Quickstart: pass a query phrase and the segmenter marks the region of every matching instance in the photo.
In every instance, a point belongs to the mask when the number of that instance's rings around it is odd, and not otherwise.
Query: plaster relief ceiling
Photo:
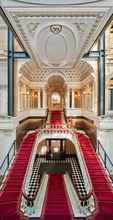
[[[51,67],[55,66],[56,67],[61,67],[66,65],[70,66],[75,60],[77,52],[78,47],[77,46],[77,40],[73,32],[70,28],[65,25],[61,25],[61,21],[60,24],[57,24],[49,25],[45,23],[45,27],[42,27],[40,31],[36,34],[34,42],[34,47],[35,51],[38,56],[40,60],[40,65]],[[70,43],[71,41],[71,45]]]
[[[41,0],[37,1],[33,0],[31,2],[35,4],[30,7],[26,4],[21,3],[17,3],[17,1],[7,0],[2,0],[5,12],[23,44],[30,56],[32,62],[35,67],[28,63],[24,67],[24,73],[28,75],[26,76],[33,81],[44,81],[51,72],[52,71],[62,71],[67,81],[81,81],[81,79],[89,73],[88,67],[85,63],[84,68],[81,59],[85,52],[86,54],[102,30],[109,17],[110,17],[113,11],[113,1],[111,0],[98,1],[88,0],[57,0],[57,3],[62,5],[58,6],[54,4],[56,1],[48,0],[49,1]],[[43,5],[39,5],[37,3],[48,4],[48,6]],[[30,3],[31,0],[23,0],[25,1]],[[68,7],[63,5],[69,3]],[[49,5],[52,1],[53,6]],[[74,6],[70,5],[74,3]],[[29,71],[30,67],[32,70]]]
[[[74,67],[78,61],[83,55],[87,50],[89,44],[103,19],[108,8],[103,9],[102,7],[98,10],[94,8],[89,11],[89,9],[83,11],[83,9],[72,8],[68,11],[63,9],[59,11],[59,9],[47,9],[31,8],[27,8],[7,8],[8,13],[11,20],[16,31],[20,37],[25,47],[30,55],[40,68],[62,68],[60,67],[70,68]],[[57,33],[54,32],[61,27],[61,30]],[[53,29],[50,29],[52,25]]]
[[[79,82],[83,80],[87,77],[94,72],[92,66],[85,61],[81,60],[76,66],[76,68],[67,69],[61,68],[63,69],[55,69],[51,68],[47,69],[37,69],[36,65],[30,60],[28,61],[22,65],[19,72],[22,73],[20,74],[29,80],[29,81],[34,82],[46,82],[50,83],[53,79],[57,81],[58,80],[62,81],[63,84],[64,80],[66,82]],[[61,80],[59,79],[63,79],[63,81]]]

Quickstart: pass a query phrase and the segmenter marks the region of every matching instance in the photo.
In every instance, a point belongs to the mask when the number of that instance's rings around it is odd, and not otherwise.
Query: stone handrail
[[[45,173],[42,177],[39,189],[36,195],[34,202],[32,206],[29,206],[27,205],[29,201],[29,200],[28,196],[27,199],[22,193],[22,198],[21,209],[24,210],[24,214],[28,216],[28,217],[35,218],[40,218],[42,213],[43,205],[45,197],[47,187],[48,181],[48,175],[46,174]]]
[[[51,138],[53,138],[53,135],[56,139],[59,138],[59,139],[62,138],[69,139],[76,147],[77,156],[78,158],[81,170],[85,185],[85,186],[87,193],[87,199],[91,196],[92,192],[92,183],[91,183],[88,171],[86,165],[83,155],[83,154],[80,147],[78,140],[76,136],[75,129],[71,128],[73,129],[65,128],[44,128],[46,129],[41,129],[39,135],[39,136],[41,139],[42,140],[48,138],[46,137]]]

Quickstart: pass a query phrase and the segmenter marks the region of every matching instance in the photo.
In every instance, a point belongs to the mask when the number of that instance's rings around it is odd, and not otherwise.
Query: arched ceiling
[[[33,61],[31,60],[28,61],[22,65],[19,72],[26,78],[30,81],[35,82],[45,82],[47,83],[54,79],[59,80],[60,78],[63,83],[63,81],[68,82],[79,82],[83,80],[87,77],[94,72],[92,66],[85,61],[81,60],[76,66],[76,68],[70,69],[51,69],[53,68],[47,69],[42,69],[38,68],[37,70],[37,67]]]
[[[50,85],[54,83],[52,82],[56,82],[56,84],[60,83],[58,84],[63,85],[65,84],[65,81],[63,77],[62,78],[62,73],[59,77],[59,75],[53,75],[49,77],[48,78],[47,84]]]
[[[66,87],[65,83],[60,76],[60,79],[58,76],[58,79],[56,75],[55,77],[51,78],[50,79],[50,80],[47,85],[47,90],[50,92],[58,91],[56,92],[60,91],[58,92],[64,92]]]

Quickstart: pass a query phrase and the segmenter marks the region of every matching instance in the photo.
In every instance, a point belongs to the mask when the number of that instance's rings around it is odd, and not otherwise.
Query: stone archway
[[[61,110],[61,112],[64,108],[65,102],[65,97],[66,87],[65,83],[64,78],[58,75],[53,75],[48,79],[47,88],[47,100],[48,108],[50,111],[53,110]]]

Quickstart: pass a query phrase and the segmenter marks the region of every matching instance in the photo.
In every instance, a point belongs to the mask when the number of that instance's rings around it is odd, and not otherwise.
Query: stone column
[[[18,104],[17,111],[20,112],[21,110],[21,85],[18,81]]]
[[[72,89],[71,94],[72,92],[71,98],[72,96],[72,101],[71,102],[72,106],[70,107],[74,108],[75,106],[74,100],[75,102],[74,97],[75,99],[74,94],[74,89]]]
[[[103,33],[100,38],[99,41],[99,47],[100,55],[98,65],[98,115],[104,115],[105,113],[105,33]]]
[[[13,111],[15,110],[14,107],[14,37],[12,31],[11,32],[8,28],[8,115],[10,116],[14,116],[15,112]]]
[[[44,87],[43,89],[43,108],[47,108],[47,95]]]
[[[40,88],[38,91],[38,108],[41,108],[41,101],[40,92]]]
[[[70,89],[68,87],[67,92],[67,108],[70,108]]]
[[[26,87],[25,85],[24,98],[24,110],[27,110],[27,92]]]
[[[30,109],[30,89],[28,89],[27,100],[28,98],[28,109]]]

